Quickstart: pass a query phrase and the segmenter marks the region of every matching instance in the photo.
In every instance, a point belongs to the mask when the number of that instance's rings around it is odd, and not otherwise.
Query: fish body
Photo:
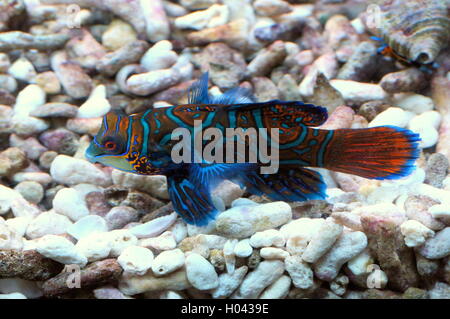
[[[208,95],[208,75],[204,74],[200,80],[192,86],[189,92],[189,104],[160,108],[154,108],[138,114],[128,115],[111,112],[104,117],[102,127],[87,150],[86,157],[93,162],[99,162],[118,169],[142,175],[167,175],[169,194],[175,209],[187,223],[204,226],[218,214],[209,193],[221,180],[230,180],[244,187],[251,193],[258,195],[266,195],[273,200],[300,201],[325,198],[326,185],[319,173],[305,167],[321,167],[374,179],[393,179],[408,175],[414,168],[414,162],[418,156],[418,135],[404,129],[389,126],[364,129],[325,130],[317,128],[327,120],[327,112],[325,108],[297,101],[281,101],[255,102],[248,92],[240,88],[230,90],[217,97]],[[256,160],[250,160],[249,155],[256,146],[251,141],[252,134],[228,137],[226,129],[237,129],[257,135],[256,153],[260,156],[262,145],[271,146],[271,152],[276,151],[277,173],[265,173],[260,169],[267,166],[267,158],[256,156]],[[174,151],[180,144],[179,139],[173,139],[176,129],[182,129],[189,134],[189,153],[186,161],[174,161]],[[202,156],[196,157],[195,139],[201,134],[201,149],[212,145],[217,146],[215,160],[206,160]],[[227,148],[231,143],[233,147],[231,162],[227,159],[225,154],[218,154],[218,150]],[[211,129],[222,138],[206,140],[202,137]]]

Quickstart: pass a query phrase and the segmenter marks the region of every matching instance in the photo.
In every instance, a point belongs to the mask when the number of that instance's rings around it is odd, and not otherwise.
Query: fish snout
[[[93,148],[92,144],[86,149],[85,154],[85,156],[88,161],[92,163],[96,163],[97,161],[96,157],[93,155],[92,154],[92,146]]]

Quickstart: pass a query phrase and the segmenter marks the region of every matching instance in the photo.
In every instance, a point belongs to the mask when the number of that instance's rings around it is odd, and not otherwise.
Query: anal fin
[[[318,172],[305,168],[291,167],[290,166],[280,168],[277,174],[261,174],[257,171],[248,172],[245,176],[242,176],[240,180],[242,184],[246,186],[248,191],[256,195],[266,195],[273,200],[279,200],[291,202],[298,201],[314,200],[325,199],[325,193],[326,185],[323,181],[321,176]]]

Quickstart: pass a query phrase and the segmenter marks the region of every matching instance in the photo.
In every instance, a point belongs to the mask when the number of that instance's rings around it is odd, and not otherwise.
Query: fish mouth
[[[95,157],[91,155],[87,152],[86,151],[85,156],[88,161],[92,163],[96,163],[97,161]]]

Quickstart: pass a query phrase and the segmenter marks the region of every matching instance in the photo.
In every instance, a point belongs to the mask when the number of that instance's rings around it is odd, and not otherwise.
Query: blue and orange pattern
[[[211,189],[224,179],[235,181],[252,194],[265,195],[274,200],[297,201],[324,199],[326,186],[319,173],[305,167],[320,167],[373,179],[394,179],[410,174],[419,155],[417,134],[401,128],[388,126],[363,129],[326,130],[317,128],[327,120],[327,112],[325,108],[297,101],[283,101],[255,102],[249,92],[241,88],[233,89],[218,97],[208,95],[208,75],[206,74],[189,90],[189,104],[160,108],[153,108],[141,113],[128,116],[113,111],[105,116],[102,127],[86,153],[88,159],[138,174],[147,175],[161,174],[167,176],[169,194],[175,209],[186,222],[197,225],[206,225],[217,213],[210,196]],[[260,162],[227,162],[173,163],[171,156],[172,149],[178,141],[171,136],[176,128],[186,128],[195,137],[199,129],[195,125],[196,121],[202,121],[201,133],[210,128],[216,128],[226,137],[226,128],[240,128],[244,130],[264,128],[266,145],[277,145],[279,153],[279,171],[275,174],[261,174],[258,169],[264,164]],[[247,143],[247,140],[234,139],[231,143]],[[245,154],[235,154],[235,158],[247,158]],[[223,144],[231,142],[225,138]],[[274,135],[271,129],[279,133]]]

